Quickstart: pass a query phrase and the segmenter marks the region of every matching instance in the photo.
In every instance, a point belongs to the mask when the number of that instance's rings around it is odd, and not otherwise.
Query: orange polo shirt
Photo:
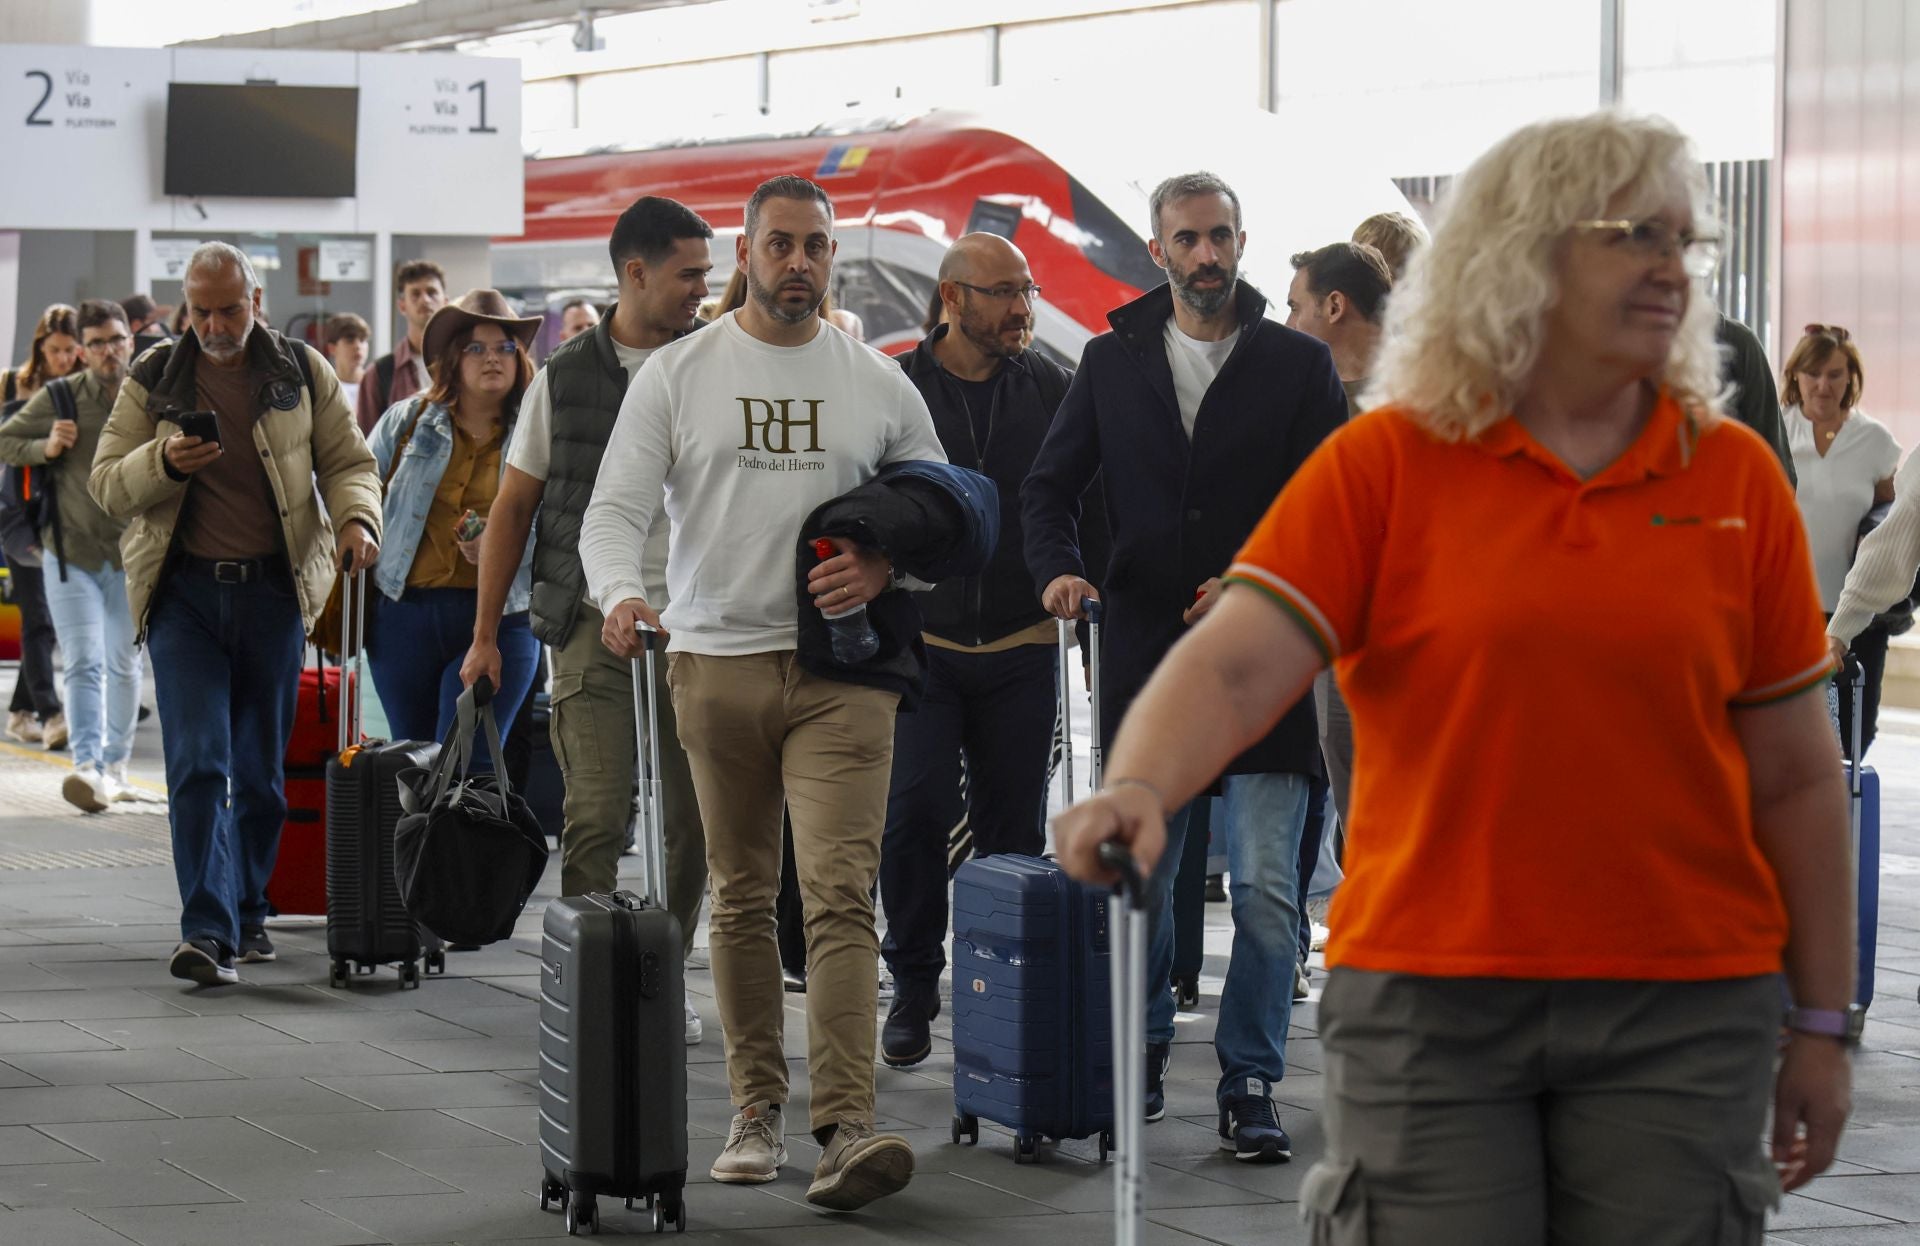
[[[1788,926],[1778,885],[1753,836],[1746,760],[1731,713],[1816,687],[1831,673],[1808,548],[1789,484],[1759,436],[1729,419],[1686,413],[1664,393],[1628,452],[1583,482],[1509,417],[1474,442],[1444,443],[1393,407],[1367,413],[1329,438],[1284,489],[1226,577],[1272,596],[1334,661],[1354,725],[1354,767],[1346,879],[1333,904],[1328,964],[1438,976],[1698,980],[1777,972]]]

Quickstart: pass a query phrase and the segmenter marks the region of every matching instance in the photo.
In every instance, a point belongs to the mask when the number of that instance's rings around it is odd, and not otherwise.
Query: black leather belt
[[[275,558],[216,560],[183,556],[179,563],[181,569],[197,575],[202,575],[224,584],[246,584],[259,581],[276,574],[282,576],[286,574],[284,561]]]

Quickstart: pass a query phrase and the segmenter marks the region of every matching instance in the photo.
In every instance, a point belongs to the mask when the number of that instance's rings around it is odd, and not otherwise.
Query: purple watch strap
[[[1845,1039],[1851,1035],[1848,1013],[1842,1011],[1795,1008],[1790,1010],[1787,1020],[1788,1028],[1798,1032]]]

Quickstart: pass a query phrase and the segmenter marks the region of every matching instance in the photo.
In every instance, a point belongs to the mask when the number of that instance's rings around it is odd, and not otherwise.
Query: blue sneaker
[[[1219,1119],[1220,1149],[1232,1152],[1237,1160],[1253,1163],[1280,1163],[1292,1158],[1291,1140],[1280,1124],[1270,1094],[1270,1085],[1257,1078],[1248,1078],[1246,1094],[1227,1098],[1221,1107]]]
[[[1164,1078],[1169,1065],[1171,1045],[1149,1043],[1147,1049],[1146,1069],[1145,1110],[1144,1118],[1148,1123],[1160,1121],[1165,1115]]]

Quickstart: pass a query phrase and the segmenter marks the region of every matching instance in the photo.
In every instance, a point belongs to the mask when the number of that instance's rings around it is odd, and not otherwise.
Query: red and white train
[[[792,172],[817,180],[835,200],[838,249],[833,286],[835,302],[861,316],[870,343],[894,353],[918,341],[941,257],[952,240],[973,229],[1000,233],[1022,248],[1044,293],[1035,318],[1039,345],[1066,362],[1077,362],[1086,339],[1106,328],[1106,313],[1164,279],[1147,252],[1148,192],[1166,175],[1205,167],[1225,178],[1241,196],[1249,245],[1242,273],[1266,291],[1282,318],[1292,253],[1348,237],[1358,222],[1376,211],[1412,209],[1387,177],[1331,142],[1289,132],[1275,115],[1251,108],[1193,115],[1102,108],[1097,117],[1062,116],[1003,90],[990,92],[985,107],[934,109],[778,132],[759,117],[759,132],[620,151],[570,136],[580,154],[538,155],[527,163],[524,235],[495,243],[492,270],[498,288],[549,314],[548,346],[562,301],[584,295],[607,301],[614,292],[605,242],[620,211],[644,193],[670,196],[698,211],[717,230],[712,288],[718,293],[731,271],[744,202],[758,182]]]

